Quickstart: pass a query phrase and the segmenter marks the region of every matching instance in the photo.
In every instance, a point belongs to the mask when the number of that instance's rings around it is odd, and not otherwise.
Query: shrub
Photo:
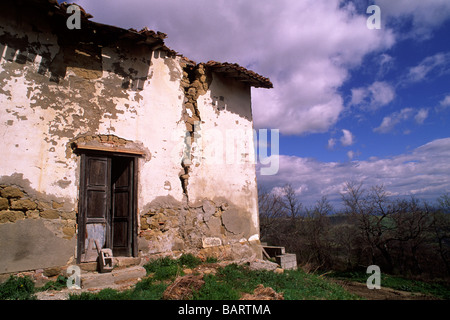
[[[35,300],[36,296],[34,295],[35,289],[34,283],[32,279],[28,277],[21,277],[11,276],[7,281],[0,285],[0,300]]]
[[[55,281],[51,281],[47,282],[44,286],[38,289],[38,291],[57,290],[61,290],[67,287],[67,277],[60,275],[59,275]]]

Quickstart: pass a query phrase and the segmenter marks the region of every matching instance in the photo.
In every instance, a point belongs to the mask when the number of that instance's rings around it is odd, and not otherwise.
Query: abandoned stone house
[[[165,34],[144,29],[139,32],[93,22],[89,14],[81,10],[81,29],[69,29],[66,24],[68,18],[67,3],[59,4],[54,0],[2,0],[0,9],[0,274],[65,266],[92,261],[96,243],[112,250],[114,256],[140,257],[144,259],[158,254],[191,253],[204,257],[215,256],[220,259],[237,259],[245,257],[261,257],[251,102],[251,87],[272,88],[270,80],[236,64],[214,62],[196,63],[168,48],[164,43]],[[245,152],[237,152],[234,161],[223,160],[229,150],[239,143],[244,145]],[[233,132],[239,132],[238,138],[229,143]]]

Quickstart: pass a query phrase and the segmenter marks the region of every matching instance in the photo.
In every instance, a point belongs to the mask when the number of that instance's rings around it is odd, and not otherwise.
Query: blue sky
[[[251,0],[191,0],[155,1],[81,0],[76,2],[94,16],[93,21],[139,30],[144,27],[169,34],[165,44],[199,63],[211,60],[237,63],[270,78],[274,84],[274,89],[252,89],[254,122],[256,128],[278,129],[280,133],[279,171],[276,175],[264,176],[258,173],[258,184],[276,193],[284,183],[292,183],[304,205],[310,205],[325,195],[337,205],[345,182],[351,180],[363,182],[366,187],[381,183],[392,196],[406,197],[411,196],[431,201],[450,190],[450,29],[450,0],[355,0],[281,0],[273,1]],[[367,7],[374,4],[380,7],[381,29],[368,29],[366,23],[370,15],[366,13]]]

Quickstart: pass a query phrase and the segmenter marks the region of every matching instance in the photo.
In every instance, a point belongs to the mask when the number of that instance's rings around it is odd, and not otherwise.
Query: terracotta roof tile
[[[236,79],[240,81],[247,82],[254,87],[273,88],[273,84],[271,83],[270,79],[260,75],[253,71],[247,69],[235,63],[234,64],[226,62],[223,63],[215,61],[208,61],[205,65],[210,68],[214,71]]]

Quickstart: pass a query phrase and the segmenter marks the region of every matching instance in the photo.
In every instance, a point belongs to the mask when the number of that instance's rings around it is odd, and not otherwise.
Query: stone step
[[[81,289],[90,289],[115,288],[123,286],[135,284],[144,277],[146,276],[146,270],[141,266],[132,266],[125,268],[116,268],[110,272],[106,273],[89,272],[85,272],[81,274]]]
[[[126,267],[142,265],[142,259],[139,257],[113,257],[113,266],[116,268],[122,268]],[[82,271],[91,272],[99,271],[99,269],[98,262],[83,262],[85,263],[78,264],[78,265]]]
[[[142,258],[138,257],[114,257],[113,260],[114,266],[117,268],[128,267],[133,266],[137,266],[142,265]]]

